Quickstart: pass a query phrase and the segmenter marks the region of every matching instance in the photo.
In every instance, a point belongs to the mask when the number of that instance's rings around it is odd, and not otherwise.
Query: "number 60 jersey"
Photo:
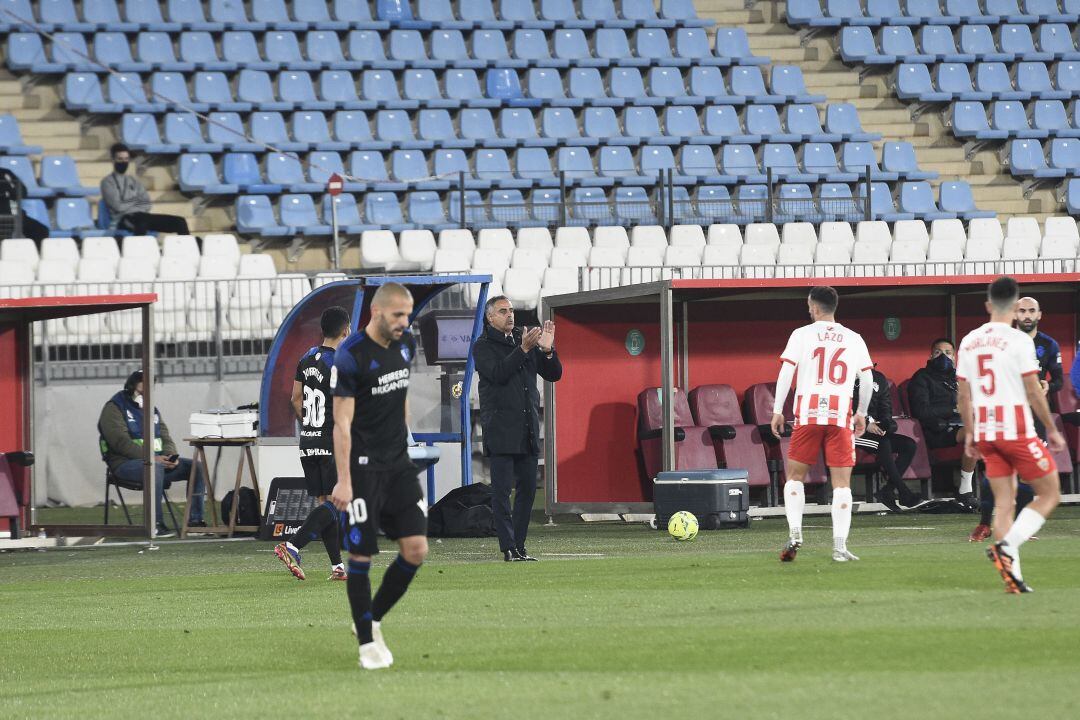
[[[863,339],[858,333],[835,322],[819,321],[793,330],[780,360],[796,365],[795,425],[830,425],[851,428],[853,390],[855,381],[861,371],[871,368],[873,364]]]
[[[300,457],[319,456],[333,456],[333,421],[332,392],[330,387],[331,371],[334,364],[335,350],[324,346],[311,347],[298,363],[295,381],[303,385],[303,410],[300,433]]]

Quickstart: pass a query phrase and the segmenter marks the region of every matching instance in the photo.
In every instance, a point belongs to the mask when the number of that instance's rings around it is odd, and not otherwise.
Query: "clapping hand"
[[[539,340],[538,345],[542,352],[547,353],[551,352],[554,345],[555,322],[548,320],[543,323],[542,333]]]
[[[541,327],[537,327],[533,328],[525,328],[521,340],[521,348],[523,352],[527,353],[537,346],[541,338],[542,332]]]

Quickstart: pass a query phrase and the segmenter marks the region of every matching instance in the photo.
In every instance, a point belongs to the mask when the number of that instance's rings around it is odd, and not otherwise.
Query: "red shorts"
[[[854,436],[851,429],[832,425],[801,425],[794,428],[791,437],[788,453],[789,459],[811,466],[816,464],[820,451],[824,450],[826,467],[853,467],[855,463],[855,453]]]
[[[989,478],[1007,477],[1016,472],[1022,481],[1029,481],[1043,477],[1057,470],[1056,464],[1050,452],[1041,439],[1036,437],[1028,439],[981,441],[976,442],[977,448],[985,460],[986,474]]]

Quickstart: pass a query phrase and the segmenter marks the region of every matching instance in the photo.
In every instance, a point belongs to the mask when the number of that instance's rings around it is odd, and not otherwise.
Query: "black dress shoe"
[[[503,553],[505,562],[516,562],[524,560],[519,556],[516,550],[508,550]]]
[[[189,521],[188,526],[190,528],[207,528],[207,523],[202,520],[196,520],[194,521]]]
[[[901,492],[899,502],[903,507],[908,508],[914,507],[925,501],[921,494],[910,491],[906,492]]]
[[[886,487],[878,490],[875,494],[875,498],[887,508],[892,511],[896,512],[900,511],[901,508],[897,505],[894,492],[891,488]]]
[[[528,561],[537,562],[539,559],[529,556],[524,549],[517,549],[515,551],[520,561]]]

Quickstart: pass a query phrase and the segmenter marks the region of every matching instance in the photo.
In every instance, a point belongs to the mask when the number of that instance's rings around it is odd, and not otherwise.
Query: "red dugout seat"
[[[715,449],[717,462],[721,467],[746,469],[748,475],[749,487],[766,487],[766,502],[770,505],[774,504],[776,493],[766,460],[766,449],[759,430],[756,426],[745,423],[741,413],[737,396],[731,386],[724,384],[711,384],[697,387],[688,394],[689,406],[696,425],[708,428]]]
[[[24,529],[28,516],[26,511],[30,503],[29,473],[24,469],[34,462],[34,454],[27,452],[0,453],[0,519],[7,519],[10,524],[11,537],[17,540],[20,536],[20,526]]]
[[[763,445],[771,469],[776,475],[778,485],[786,480],[786,461],[790,440],[789,436],[782,437],[778,443],[771,443],[772,434],[768,426],[771,421],[775,389],[775,383],[760,383],[751,386],[745,391],[743,409],[745,418],[749,423],[758,427],[762,438],[767,442]],[[805,483],[810,484],[824,484],[827,480],[827,471],[820,458],[809,471]],[[794,418],[792,397],[790,394],[784,405],[784,415],[789,424]]]
[[[675,388],[674,393],[675,452],[675,470],[713,469],[717,468],[716,454],[708,428],[696,425],[690,410],[685,391]],[[648,479],[654,478],[662,469],[662,442],[663,412],[660,393],[662,389],[653,387],[642,391],[638,396],[638,439]]]

